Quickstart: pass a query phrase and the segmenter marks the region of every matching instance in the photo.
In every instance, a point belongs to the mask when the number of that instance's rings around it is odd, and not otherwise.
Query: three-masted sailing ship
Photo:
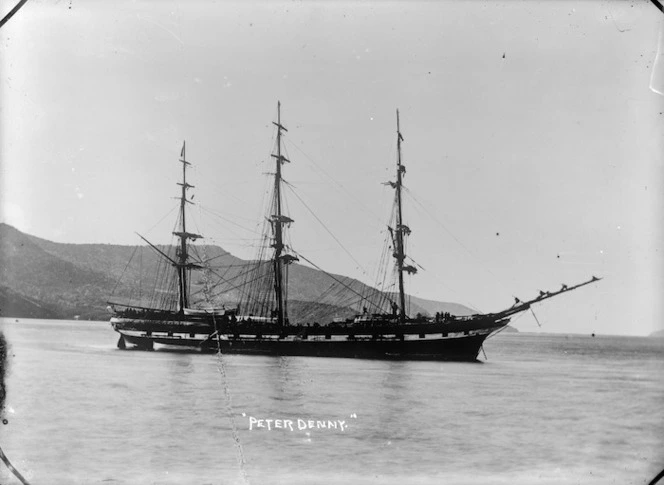
[[[394,216],[389,226],[390,246],[398,286],[395,292],[375,291],[384,307],[370,298],[361,298],[362,311],[347,318],[331,318],[328,323],[305,321],[294,322],[289,318],[288,303],[289,266],[300,259],[286,241],[286,230],[294,221],[284,213],[282,195],[284,164],[289,162],[282,151],[282,139],[287,129],[282,125],[280,104],[278,104],[274,158],[275,168],[271,202],[266,225],[266,237],[259,257],[247,264],[248,268],[235,276],[243,281],[231,283],[237,294],[236,300],[219,306],[209,299],[205,308],[193,308],[190,299],[191,271],[205,271],[205,261],[194,260],[189,244],[202,236],[187,231],[186,208],[190,202],[188,198],[187,167],[184,144],[181,154],[182,178],[180,184],[179,223],[173,234],[177,239],[173,254],[145,240],[164,262],[169,265],[176,278],[170,304],[150,305],[109,302],[112,313],[111,324],[120,335],[117,347],[124,349],[130,346],[151,351],[156,344],[230,353],[302,356],[458,360],[476,360],[486,338],[504,328],[512,316],[530,309],[532,305],[597,281],[595,276],[589,281],[550,292],[540,292],[537,297],[527,301],[516,301],[510,308],[494,313],[457,316],[441,311],[434,317],[408,315],[403,274],[414,274],[418,271],[406,256],[406,241],[412,230],[403,221],[402,194],[405,167],[402,161],[402,137],[397,110],[397,152],[395,181],[387,182],[394,190]]]

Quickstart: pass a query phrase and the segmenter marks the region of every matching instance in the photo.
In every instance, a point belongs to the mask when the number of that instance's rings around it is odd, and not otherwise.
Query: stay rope
[[[353,293],[358,296],[361,300],[365,300],[370,305],[375,307],[380,310],[380,307],[374,304],[370,301],[363,295],[355,290],[349,285],[346,284],[331,274],[327,272],[314,263],[310,260],[301,254],[296,252],[297,256],[310,264],[315,268],[322,272],[339,284],[346,288],[349,291]],[[374,291],[379,292],[379,289]]]
[[[135,255],[135,254],[139,248],[138,246],[135,246],[133,251],[121,274],[111,292],[112,296],[114,294],[120,282],[124,276],[129,266]]]
[[[291,191],[294,195],[302,204],[316,220],[323,228],[334,240],[347,255],[356,263],[358,268],[366,275],[366,271],[362,265],[350,252],[322,221],[304,201],[299,195],[293,188],[291,184],[285,184]]]

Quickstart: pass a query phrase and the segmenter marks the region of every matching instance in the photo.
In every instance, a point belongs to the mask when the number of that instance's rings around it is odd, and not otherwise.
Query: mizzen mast
[[[195,187],[187,183],[186,178],[186,167],[192,164],[186,161],[186,141],[183,144],[179,161],[182,163],[182,183],[178,182],[177,185],[181,186],[180,205],[180,226],[179,230],[172,233],[179,238],[179,242],[176,252],[176,259],[173,263],[177,270],[178,277],[179,299],[179,309],[182,314],[189,305],[188,290],[188,270],[201,267],[188,262],[189,256],[188,252],[187,239],[194,240],[202,236],[192,233],[188,233],[186,227],[186,204],[191,203],[186,197],[188,189]]]

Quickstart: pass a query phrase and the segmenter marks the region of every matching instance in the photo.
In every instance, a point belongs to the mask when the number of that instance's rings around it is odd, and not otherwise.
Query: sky
[[[284,144],[290,163],[284,167],[293,248],[325,270],[373,283],[394,193],[383,183],[394,178],[396,154],[396,109],[400,110],[405,176],[404,220],[412,230],[407,252],[423,270],[406,280],[407,292],[422,298],[462,303],[487,313],[511,306],[514,295],[522,299],[599,276],[603,281],[545,302],[513,322],[521,331],[645,335],[663,328],[664,208],[664,16],[650,1],[306,1],[292,2],[32,0],[0,30],[0,219],[23,231],[55,242],[142,245],[136,231],[158,243],[169,243],[177,204],[180,148],[185,139],[196,206],[192,220],[205,237],[240,257],[251,259],[273,163],[277,100],[282,102],[282,122],[288,129]],[[15,3],[2,1],[0,7],[3,17]]]

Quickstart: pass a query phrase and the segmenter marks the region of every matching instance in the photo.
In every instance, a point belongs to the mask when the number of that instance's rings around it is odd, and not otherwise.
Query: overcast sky
[[[239,257],[253,257],[249,242],[259,226],[274,140],[277,99],[282,101],[289,164],[283,170],[295,193],[286,189],[293,247],[323,268],[373,283],[393,192],[381,183],[394,178],[396,152],[395,109],[400,108],[406,176],[405,218],[412,231],[408,253],[424,270],[407,280],[408,292],[420,297],[462,303],[487,312],[510,307],[514,295],[522,298],[601,275],[601,283],[557,298],[534,308],[544,331],[644,335],[664,327],[662,296],[664,288],[664,146],[664,67],[662,34],[664,17],[649,1],[367,2],[318,1],[314,2],[36,1],[29,1],[0,31],[1,103],[0,121],[1,219],[30,234],[58,242],[140,244],[136,231],[160,243],[167,242],[175,214],[180,147],[185,138],[196,202],[218,215],[209,224],[202,209],[194,218],[200,232]],[[514,323],[521,330],[538,331],[534,318],[528,314]],[[298,196],[342,243],[344,251],[310,213]],[[16,2],[2,2],[3,16]]]

